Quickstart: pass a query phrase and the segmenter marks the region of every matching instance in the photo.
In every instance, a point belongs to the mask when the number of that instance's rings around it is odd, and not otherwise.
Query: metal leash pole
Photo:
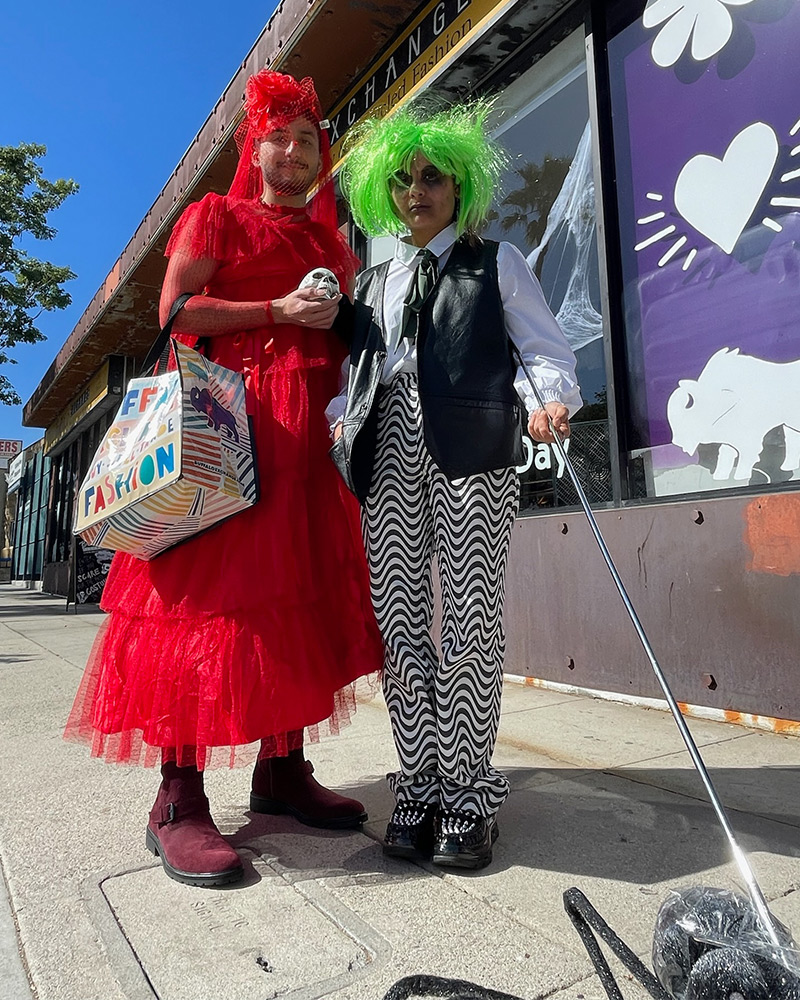
[[[734,860],[745,882],[749,895],[763,926],[780,955],[785,955],[785,950],[779,939],[765,898],[747,858],[737,840],[698,748],[690,732],[615,565],[598,526],[583,489],[560,436],[547,413],[549,426],[557,449],[574,485],[594,536],[669,706],[684,742],[704,785],[709,798],[731,848]],[[518,362],[524,372],[539,406],[546,412],[545,405],[531,375],[519,354],[515,351]]]

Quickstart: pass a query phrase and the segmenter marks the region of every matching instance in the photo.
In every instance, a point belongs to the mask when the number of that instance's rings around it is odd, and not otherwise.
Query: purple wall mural
[[[653,469],[696,465],[698,445],[719,445],[719,453],[710,470],[716,486],[747,484],[770,431],[781,429],[783,480],[800,467],[800,404],[790,402],[769,408],[764,401],[780,397],[788,377],[800,392],[800,339],[800,75],[796,69],[800,38],[800,3],[793,0],[650,0],[638,18],[609,44],[620,213],[633,438],[639,448],[651,448]],[[767,411],[757,428],[736,433],[737,421],[747,421],[746,409],[762,406]],[[766,367],[752,364],[755,359],[772,363]]]

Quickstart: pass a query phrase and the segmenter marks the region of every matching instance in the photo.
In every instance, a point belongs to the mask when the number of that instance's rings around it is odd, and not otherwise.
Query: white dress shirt
[[[576,358],[546,302],[539,282],[521,252],[512,244],[500,242],[498,252],[498,281],[507,332],[532,375],[544,403],[555,401],[566,405],[571,416],[582,406],[582,400],[575,372]],[[404,239],[398,241],[388,269],[384,290],[382,324],[387,352],[381,382],[388,385],[399,372],[417,372],[416,344],[402,337],[404,300],[416,268],[419,249]],[[436,235],[426,247],[437,256],[440,275],[446,265],[457,237],[456,228],[453,223]],[[349,358],[342,367],[342,391],[327,407],[326,414],[332,430],[342,420],[346,407]],[[523,372],[519,367],[515,380],[515,387],[530,414],[539,406]]]

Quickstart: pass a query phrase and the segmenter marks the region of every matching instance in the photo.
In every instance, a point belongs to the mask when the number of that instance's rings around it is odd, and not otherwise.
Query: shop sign
[[[59,415],[46,431],[44,441],[44,452],[47,457],[69,444],[90,420],[97,415],[98,406],[103,408],[98,412],[103,412],[118,403],[123,388],[124,358],[120,356],[112,356],[106,360],[84,389]]]
[[[101,600],[104,587],[114,552],[86,544],[79,536],[74,536],[68,596],[68,604],[72,603],[76,606],[88,604],[98,604]]]
[[[523,444],[525,452],[525,461],[515,469],[519,475],[524,475],[534,469],[538,472],[555,470],[556,478],[561,479],[565,471],[565,462],[556,446],[545,443],[534,443],[526,433],[523,437]],[[567,438],[563,443],[565,452],[569,452],[571,439]]]
[[[24,462],[24,452],[20,451],[10,462],[8,469],[7,480],[7,491],[9,494],[16,491],[19,487],[21,482]]]
[[[20,440],[10,439],[0,439],[0,471],[8,471],[11,462],[17,455],[21,454],[23,442]]]
[[[510,6],[515,0],[440,0],[426,4],[408,28],[396,38],[390,47],[362,78],[330,115],[330,135],[332,158],[335,163],[342,154],[342,141],[348,130],[369,115],[382,117],[411,95],[434,69],[451,60],[467,41],[474,38],[487,20],[501,8]]]

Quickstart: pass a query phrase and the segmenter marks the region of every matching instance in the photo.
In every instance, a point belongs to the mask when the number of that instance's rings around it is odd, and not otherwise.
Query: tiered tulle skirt
[[[233,367],[238,353],[265,351],[264,363],[252,362],[250,382],[262,493],[258,505],[146,563],[121,553],[114,558],[102,602],[110,615],[99,633],[67,726],[66,737],[90,743],[93,755],[115,762],[154,765],[166,751],[181,763],[206,767],[249,762],[259,755],[284,754],[300,741],[302,729],[313,741],[321,729],[334,732],[348,722],[355,705],[354,681],[380,669],[383,648],[371,608],[357,506],[344,488],[327,454],[329,442],[322,408],[336,391],[336,374],[330,365],[304,366],[302,361],[281,365],[270,352],[280,348],[280,329],[241,338],[219,338],[215,358]]]

